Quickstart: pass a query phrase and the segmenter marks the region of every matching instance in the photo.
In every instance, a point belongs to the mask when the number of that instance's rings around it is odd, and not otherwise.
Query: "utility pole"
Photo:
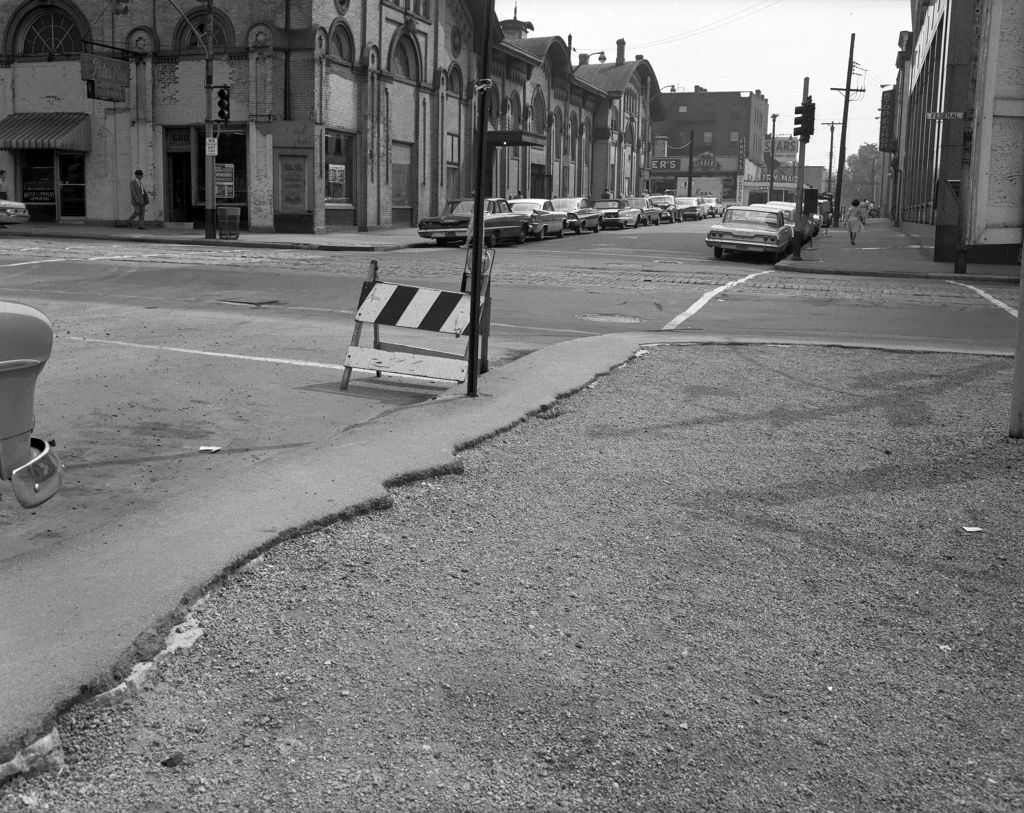
[[[771,113],[772,127],[770,150],[769,182],[767,199],[769,203],[772,199],[774,186],[775,164],[775,147],[776,125],[776,120],[779,114]]]
[[[833,161],[834,145],[834,130],[836,125],[841,123],[839,122],[828,122],[824,123],[830,127],[830,137],[829,160],[827,183],[827,193],[831,195],[832,189]]]
[[[841,88],[831,88],[831,90],[841,91],[844,95],[844,100],[840,144],[840,150],[837,174],[836,192],[834,197],[833,220],[833,225],[838,227],[842,197],[842,186],[846,149],[846,138],[852,78],[855,34],[851,34],[848,66],[845,87]]]
[[[687,191],[687,196],[692,196],[693,174],[693,160],[694,138],[694,130],[690,129],[690,134],[689,153]]]

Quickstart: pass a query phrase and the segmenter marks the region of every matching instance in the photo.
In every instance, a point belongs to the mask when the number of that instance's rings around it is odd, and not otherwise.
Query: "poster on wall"
[[[280,179],[279,185],[281,206],[281,211],[307,211],[307,183],[306,156],[282,156],[279,163]]]
[[[218,199],[234,200],[235,196],[235,187],[234,164],[222,163],[215,163],[215,192]]]

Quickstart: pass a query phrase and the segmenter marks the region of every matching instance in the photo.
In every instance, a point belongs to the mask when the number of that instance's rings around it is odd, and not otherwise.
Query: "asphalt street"
[[[388,485],[440,471],[459,470],[458,450],[503,430],[615,368],[648,344],[784,342],[779,336],[702,334],[698,339],[679,331],[604,334],[551,345],[491,370],[479,398],[466,398],[460,385],[437,398],[361,416],[317,443],[267,448],[245,459],[213,455],[187,463],[174,490],[153,501],[142,477],[132,495],[117,495],[132,502],[136,509],[73,518],[82,533],[58,556],[15,558],[0,570],[0,595],[4,596],[4,620],[0,632],[0,681],[6,701],[0,707],[0,759],[7,759],[49,732],[62,706],[115,686],[135,664],[152,656],[162,646],[163,635],[210,584],[277,540],[388,501]],[[1000,267],[973,268],[968,275],[953,275],[950,268],[932,263],[900,233],[880,221],[870,227],[854,252],[834,238],[818,240],[801,261],[785,260],[776,267],[802,272],[943,278],[964,285],[1012,279],[1019,269]],[[378,251],[419,244],[407,230],[385,234],[350,236],[349,249]],[[272,235],[251,235],[238,242],[242,248],[304,245],[344,251],[344,235],[284,242]],[[88,232],[89,239],[124,239],[124,231]],[[195,238],[149,233],[143,238],[156,243]],[[46,513],[37,513],[38,533],[47,534]],[[1004,317],[1017,316],[1015,303],[1002,302]],[[925,341],[914,350],[930,350]]]

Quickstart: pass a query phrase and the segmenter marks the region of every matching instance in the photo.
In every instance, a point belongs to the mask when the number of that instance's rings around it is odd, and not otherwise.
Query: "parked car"
[[[50,355],[53,341],[53,328],[47,317],[36,309],[16,302],[0,301],[0,478],[11,482],[16,499],[23,507],[32,508],[46,501],[62,486],[62,465],[52,446],[44,440],[31,436],[35,427],[34,400],[36,381]]]
[[[563,198],[553,199],[552,203],[556,209],[565,210],[567,227],[578,235],[585,230],[590,230],[596,232],[601,229],[602,214],[600,210],[594,207],[593,201],[586,197],[579,197],[575,198]]]
[[[795,235],[797,232],[795,225],[795,203],[791,202],[774,200],[761,204],[751,204],[751,206],[758,207],[763,207],[780,211],[783,213],[787,223],[793,230]],[[815,233],[813,223],[809,218],[804,217],[799,231],[800,243],[802,245],[812,239]]]
[[[670,195],[656,195],[650,197],[651,202],[661,209],[660,219],[669,222],[680,222],[681,216],[677,209],[674,196]]]
[[[641,223],[644,225],[659,225],[661,220],[661,208],[654,204],[648,195],[641,196],[627,199],[629,203],[637,208],[641,211]]]
[[[699,200],[705,205],[706,215],[709,217],[715,217],[723,215],[724,209],[720,199],[715,197],[704,197]]]
[[[626,199],[603,199],[595,202],[595,206],[602,214],[602,229],[608,229],[614,227],[622,229],[628,227],[639,227],[643,214],[640,209],[633,205]]]
[[[422,219],[418,225],[418,236],[435,240],[438,246],[452,245],[467,241],[472,224],[475,205],[475,198],[449,200],[440,215]],[[527,221],[528,217],[522,213],[513,212],[508,201],[503,198],[485,198],[484,203],[484,242],[490,247],[500,240],[511,240],[517,243],[523,243],[528,232]]]
[[[777,262],[793,245],[793,228],[787,223],[782,211],[761,205],[746,206],[731,206],[725,211],[721,223],[712,226],[705,238],[706,245],[713,247],[715,258],[722,258],[726,252],[745,252],[765,254],[773,262]]]
[[[547,199],[539,199],[521,198],[510,201],[512,212],[524,214],[528,217],[526,224],[529,236],[542,240],[550,234],[562,238],[566,227],[567,212],[556,209],[551,200]]]
[[[0,200],[0,224],[17,224],[29,222],[30,216],[27,206],[23,203],[11,200]]]
[[[706,214],[706,208],[697,197],[675,197],[675,203],[677,208],[681,213],[682,220],[701,220],[705,218]]]

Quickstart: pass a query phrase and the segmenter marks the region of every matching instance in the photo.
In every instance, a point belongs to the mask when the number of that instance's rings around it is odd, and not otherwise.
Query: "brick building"
[[[651,191],[674,190],[677,195],[706,195],[728,201],[745,201],[747,197],[744,187],[746,180],[756,184],[766,172],[763,157],[770,127],[768,101],[759,91],[710,92],[697,85],[693,92],[670,92],[662,94],[663,118],[654,124],[656,139],[651,178]]]
[[[192,228],[205,223],[208,104],[215,122],[215,203],[240,209],[242,228],[261,231],[319,232],[330,229],[409,225],[438,210],[446,199],[470,193],[477,103],[488,106],[489,191],[592,195],[614,179],[626,192],[642,189],[650,150],[650,118],[658,103],[653,69],[642,58],[626,62],[621,50],[612,71],[572,69],[571,46],[557,37],[528,39],[529,23],[499,22],[473,0],[118,0],[13,0],[0,5],[0,167],[8,170],[10,195],[26,200],[36,220],[99,223],[123,222],[130,212],[128,183],[136,167],[143,170],[152,196],[148,218],[169,227]],[[479,94],[475,87],[486,26],[491,36],[491,90]],[[227,95],[223,119],[215,102],[222,88]]]

